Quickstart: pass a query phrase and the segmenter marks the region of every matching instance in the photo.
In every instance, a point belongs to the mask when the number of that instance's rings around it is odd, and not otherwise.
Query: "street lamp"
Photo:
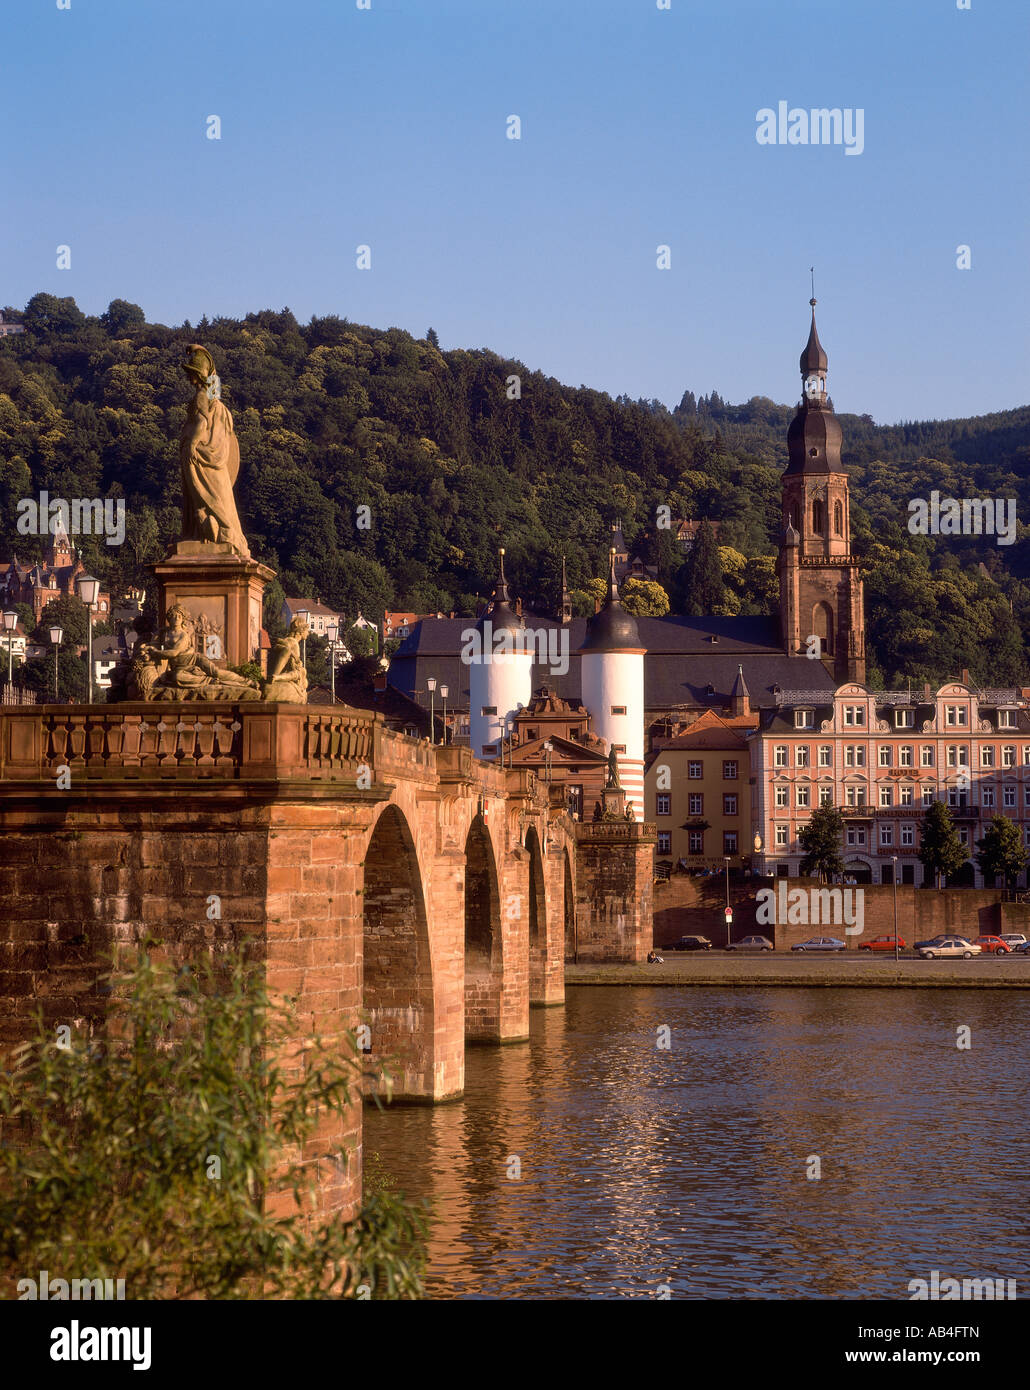
[[[87,673],[88,703],[92,704],[93,690],[92,632],[93,608],[97,600],[99,588],[99,580],[89,575],[83,575],[78,578],[79,597],[88,609],[88,650]]]
[[[331,679],[331,702],[335,705],[335,670],[337,646],[337,637],[339,629],[339,619],[332,619],[326,622],[326,629],[328,637],[328,649]]]
[[[431,745],[435,745],[435,693],[437,682],[436,677],[427,677],[427,688],[431,696],[431,712],[430,739]]]
[[[548,783],[550,783],[552,778],[552,762],[553,744],[550,740],[546,740],[543,745],[543,749],[545,754],[545,776]]]
[[[445,746],[448,742],[447,729],[447,701],[449,693],[449,685],[443,684],[440,688],[443,704],[443,742]]]
[[[725,917],[726,923],[727,945],[730,946],[730,928],[731,922],[730,913],[729,890],[729,876],[730,860],[729,856],[724,856],[725,872],[726,906],[726,913]]]
[[[58,670],[59,650],[63,637],[63,628],[57,624],[49,627],[49,637],[54,650],[54,694],[55,704],[58,700]]]
[[[898,914],[897,903],[897,874],[898,858],[895,854],[892,858],[893,869],[892,873],[893,885],[894,927],[896,964],[899,963]]]
[[[3,622],[6,633],[6,638],[8,653],[8,687],[13,684],[13,637],[18,621],[18,614],[13,609],[3,612]]]

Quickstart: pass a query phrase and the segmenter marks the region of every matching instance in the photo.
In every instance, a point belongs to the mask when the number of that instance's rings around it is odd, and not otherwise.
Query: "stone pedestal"
[[[625,820],[626,802],[626,791],[620,787],[605,787],[602,792],[602,813],[608,812],[619,820]]]
[[[181,603],[194,621],[200,650],[212,661],[223,666],[238,666],[246,661],[260,661],[259,639],[264,588],[274,577],[274,571],[260,562],[240,557],[227,544],[205,541],[180,541],[165,559],[152,567],[158,584],[159,620],[163,628],[168,609],[175,603]]]

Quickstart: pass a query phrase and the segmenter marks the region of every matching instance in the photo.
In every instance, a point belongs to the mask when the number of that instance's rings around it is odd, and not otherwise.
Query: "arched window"
[[[834,503],[834,534],[838,536],[843,536],[843,503],[839,500]]]
[[[812,521],[813,531],[817,534],[822,534],[824,530],[824,505],[822,501],[818,499],[814,499],[812,505]]]

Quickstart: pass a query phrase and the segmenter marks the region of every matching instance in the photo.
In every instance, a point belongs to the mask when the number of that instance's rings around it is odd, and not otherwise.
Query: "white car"
[[[1029,944],[1026,935],[1022,933],[1000,933],[1000,939],[1008,945],[1011,951],[1015,951],[1024,947]]]
[[[981,947],[960,936],[941,936],[931,941],[919,944],[917,948],[921,959],[953,958],[959,957],[968,959],[981,954]]]

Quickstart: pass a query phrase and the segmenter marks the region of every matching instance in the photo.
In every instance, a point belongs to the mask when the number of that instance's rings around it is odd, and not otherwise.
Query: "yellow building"
[[[656,822],[658,835],[656,862],[667,861],[673,869],[723,868],[727,856],[733,869],[741,869],[752,853],[752,795],[748,733],[757,727],[758,715],[748,712],[726,718],[707,710],[688,729],[673,738],[656,738],[645,769],[645,820]]]

